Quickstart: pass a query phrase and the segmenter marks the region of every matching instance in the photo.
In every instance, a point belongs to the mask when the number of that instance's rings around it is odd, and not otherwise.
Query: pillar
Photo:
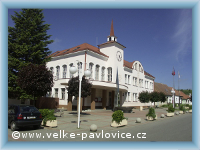
[[[72,96],[68,94],[68,100],[67,111],[72,111]]]
[[[106,103],[107,91],[106,90],[102,90],[102,107],[105,111],[106,109]]]
[[[115,95],[115,91],[112,91],[111,98],[111,106],[112,110],[114,107],[114,103]]]
[[[95,110],[95,99],[96,93],[96,89],[92,88],[91,91],[91,110]]]

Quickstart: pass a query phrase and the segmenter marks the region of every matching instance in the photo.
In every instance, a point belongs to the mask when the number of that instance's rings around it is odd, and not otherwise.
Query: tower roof
[[[110,36],[114,36],[114,30],[113,25],[113,21],[112,19],[111,25]]]

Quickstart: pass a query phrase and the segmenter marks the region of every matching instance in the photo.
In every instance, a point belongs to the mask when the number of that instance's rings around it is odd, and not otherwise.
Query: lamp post
[[[78,67],[79,66],[78,68],[79,80],[79,94],[78,109],[78,128],[80,128],[80,110],[81,96],[81,88],[82,76],[82,72],[80,67],[80,63],[77,59],[78,63]],[[73,74],[77,72],[77,68],[73,65],[74,66],[71,66],[69,70],[71,74]],[[85,70],[84,73],[85,76],[88,77],[90,76],[91,72],[90,70]]]
[[[173,87],[171,92],[173,96],[173,108],[175,108],[175,101],[174,103],[175,99],[175,92]]]

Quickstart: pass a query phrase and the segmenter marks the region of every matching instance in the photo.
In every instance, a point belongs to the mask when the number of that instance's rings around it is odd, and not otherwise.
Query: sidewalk
[[[77,125],[78,117],[76,111],[64,111],[63,117],[56,117],[57,121],[57,127],[46,127],[42,126],[41,128],[36,130],[27,128],[20,129],[16,136],[20,137],[14,140],[13,136],[13,132],[8,128],[8,141],[82,141],[83,135],[90,135],[93,133],[100,135],[111,133],[119,133],[127,131],[126,133],[131,132],[135,132],[139,133],[139,129],[143,129],[140,131],[144,132],[144,129],[149,132],[148,128],[153,125],[160,124],[164,124],[161,122],[170,122],[184,117],[190,115],[174,115],[174,117],[170,117],[160,118],[161,114],[166,115],[167,111],[165,110],[168,108],[158,108],[154,110],[157,115],[157,120],[153,121],[146,121],[146,114],[148,113],[148,109],[141,111],[135,108],[133,113],[124,113],[124,117],[128,118],[128,125],[121,127],[115,128],[117,127],[111,127],[110,125],[112,121],[112,117],[113,111],[109,110],[98,109],[89,111],[83,111],[80,116],[81,123],[79,129],[77,128],[78,124]],[[29,134],[34,135],[38,134],[42,136],[38,139],[36,136],[32,137],[23,138],[22,134]],[[93,124],[97,125],[97,131],[95,132],[90,131],[90,126]],[[88,140],[84,139],[84,141],[100,141],[99,137],[98,139],[89,138]],[[141,123],[136,123],[136,118],[141,118]],[[122,140],[124,141],[132,139],[124,139],[118,138],[113,140]],[[76,138],[69,138],[70,133],[71,134],[75,135]],[[57,138],[52,137],[54,133]],[[113,139],[105,139],[108,141]],[[133,139],[136,141],[141,139]],[[151,137],[151,134],[147,135]],[[63,136],[64,134],[68,137]],[[102,138],[101,140],[106,140]],[[150,124],[147,126],[145,125]],[[140,140],[144,141],[143,139]]]
[[[81,123],[80,124],[80,129],[77,128],[78,124],[77,123],[78,119],[77,112],[75,111],[64,111],[64,115],[61,117],[57,117],[58,125],[58,126],[54,128],[46,127],[45,128],[53,130],[65,130],[65,132],[69,132],[73,133],[80,132],[89,133],[90,131],[90,127],[92,124],[96,124],[97,126],[97,132],[102,130],[107,131],[119,130],[119,128],[111,127],[110,124],[111,124],[113,111],[109,110],[98,109],[94,110],[88,111],[83,111],[80,116]],[[148,113],[148,109],[141,111],[137,110],[139,109],[134,109],[134,112],[132,113],[124,113],[124,117],[128,118],[128,125],[123,127],[124,128],[128,128],[130,127],[148,123],[150,123],[153,121],[147,121],[146,118],[146,114]],[[157,115],[157,120],[155,121],[159,121],[164,119],[168,119],[171,117],[160,118],[161,114],[165,114],[167,113],[166,108],[156,108],[155,111]],[[141,118],[141,123],[136,123],[136,119],[139,118]]]

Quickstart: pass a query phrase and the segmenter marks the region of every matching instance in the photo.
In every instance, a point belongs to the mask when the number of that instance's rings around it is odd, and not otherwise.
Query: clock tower
[[[126,48],[126,47],[119,43],[118,44],[117,38],[114,33],[113,21],[112,19],[111,25],[110,34],[111,35],[107,36],[107,42],[106,42],[102,44],[98,45],[101,52],[105,54],[109,57],[107,61],[107,66],[105,67],[110,67],[112,68],[113,76],[113,82],[117,81],[116,80],[116,74],[118,69],[118,73],[122,78],[123,74],[122,74],[124,71],[124,48]]]

